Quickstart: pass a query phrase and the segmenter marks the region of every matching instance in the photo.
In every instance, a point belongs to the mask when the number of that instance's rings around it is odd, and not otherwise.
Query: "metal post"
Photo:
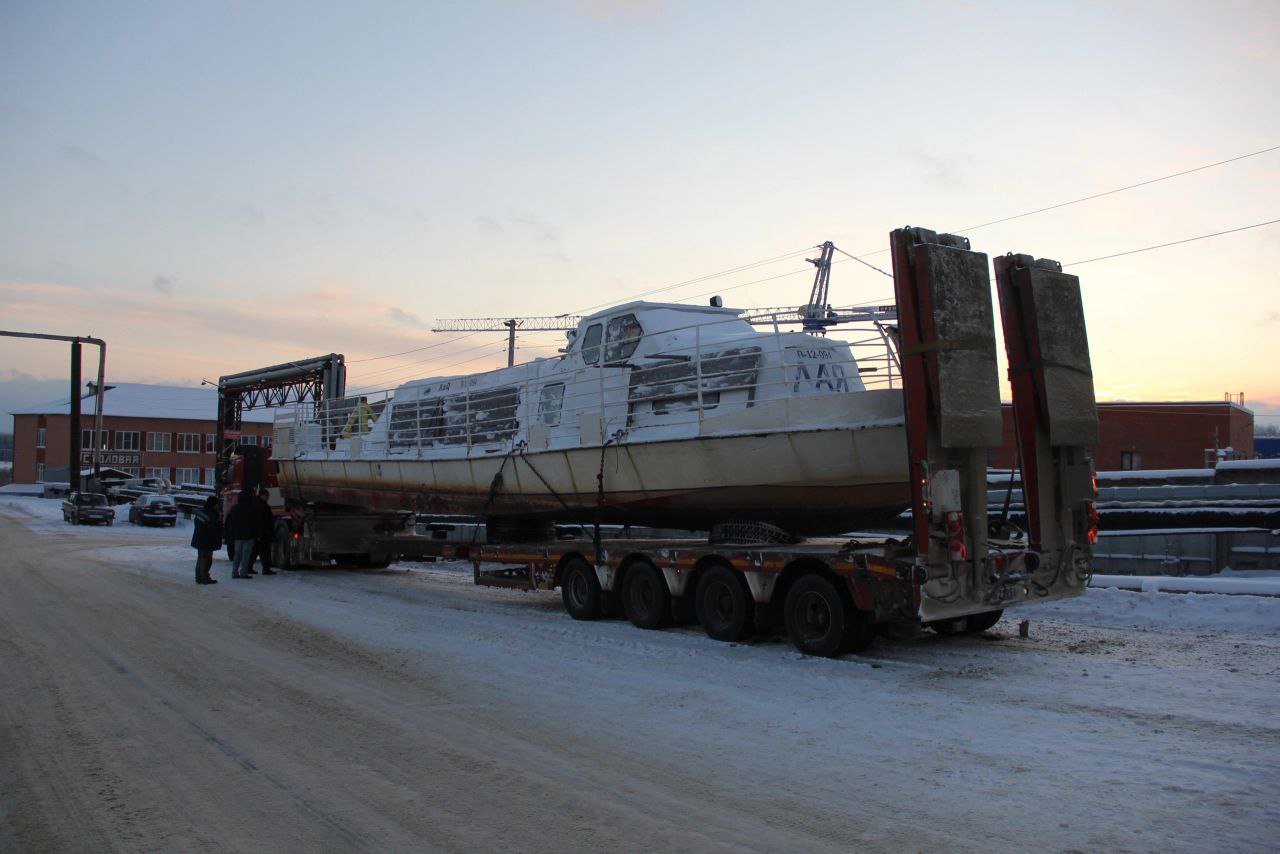
[[[105,354],[106,346],[103,342],[98,345],[100,350],[95,401],[95,415],[94,422],[95,440],[92,455],[92,466],[95,482],[99,482],[100,474],[101,444],[96,437],[100,436],[103,429],[103,423],[105,368]]]
[[[79,340],[71,340],[70,388],[70,431],[68,453],[68,477],[70,492],[80,491],[80,433],[81,411],[80,401],[81,359],[81,346]],[[94,447],[97,443],[97,437],[95,434],[92,441]]]

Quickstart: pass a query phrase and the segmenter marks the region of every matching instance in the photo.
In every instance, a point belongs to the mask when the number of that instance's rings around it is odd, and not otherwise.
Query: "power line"
[[[1278,145],[1223,160],[1199,166],[1156,178],[1112,189],[1076,199],[1055,204],[976,225],[950,229],[949,233],[959,234],[1024,217],[1057,209],[1167,180],[1274,151],[1280,150]],[[888,252],[888,247],[853,256],[857,260]]]
[[[883,275],[892,278],[892,274],[888,273],[881,269],[863,260],[860,257],[852,255],[836,246],[836,250],[847,256],[851,259],[858,262]]]
[[[396,353],[360,359],[346,360],[346,364],[352,364],[378,360],[411,354],[425,350],[431,349],[469,337],[477,333],[472,332],[467,334],[448,339],[434,344]]]
[[[714,278],[729,275],[795,257],[811,251],[812,247],[786,253],[719,272],[701,276],[670,285],[633,295],[625,301],[628,301],[698,283]],[[599,307],[618,304],[614,301],[610,301],[567,312],[565,314],[583,314]]]
[[[1160,177],[1132,184],[1080,198],[1021,213],[976,225],[969,226],[955,230],[955,233],[967,232],[1024,217],[1049,211],[1141,187],[1252,157],[1280,149],[1280,145],[1277,145],[1224,160],[1188,169]]]
[[[1064,267],[1076,266],[1102,260],[1134,254],[1214,237],[1278,223],[1280,219],[1275,219],[1259,223],[1170,242],[1112,254],[1061,265]]]
[[[983,223],[949,230],[953,233],[968,232],[1017,219],[1062,208],[1168,180],[1278,150],[1280,144],[1241,155],[1067,201],[1062,202]],[[811,249],[806,248],[651,290],[632,295],[628,301],[698,283],[722,276],[729,275],[802,255]],[[1133,253],[1156,249],[1270,224],[1268,222],[1175,242],[1072,263],[1077,265]],[[430,349],[469,337],[464,335],[434,344],[395,354],[389,354],[356,360],[348,360],[348,364],[384,359]],[[886,276],[893,277],[889,273],[862,260],[886,252],[887,248],[854,255],[843,250],[837,250],[850,258]],[[796,274],[787,273],[721,289],[726,291]],[[565,314],[582,314],[601,307],[617,304],[616,300],[588,306]],[[707,294],[699,294],[684,299],[693,299]]]

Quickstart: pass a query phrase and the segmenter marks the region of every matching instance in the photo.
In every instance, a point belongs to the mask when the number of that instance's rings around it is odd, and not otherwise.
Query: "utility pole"
[[[517,319],[513,318],[503,322],[504,326],[508,327],[509,332],[508,337],[508,367],[514,366],[515,338],[515,331],[520,322]]]

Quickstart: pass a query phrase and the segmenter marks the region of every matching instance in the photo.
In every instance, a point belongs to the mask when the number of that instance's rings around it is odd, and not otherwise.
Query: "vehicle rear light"
[[[1087,500],[1086,505],[1088,520],[1087,536],[1089,544],[1094,545],[1098,544],[1099,520],[1099,515],[1097,509],[1096,502]]]
[[[964,520],[962,511],[949,511],[945,515],[948,554],[951,561],[962,561],[966,559],[967,552],[964,540]]]

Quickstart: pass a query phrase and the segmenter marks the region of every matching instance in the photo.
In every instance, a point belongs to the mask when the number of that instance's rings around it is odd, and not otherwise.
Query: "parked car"
[[[177,506],[172,496],[168,495],[151,494],[138,497],[130,506],[128,517],[131,524],[176,526],[177,518]]]
[[[62,503],[62,512],[64,521],[74,524],[102,524],[111,525],[114,521],[114,511],[108,503],[106,496],[98,493],[72,492]]]

